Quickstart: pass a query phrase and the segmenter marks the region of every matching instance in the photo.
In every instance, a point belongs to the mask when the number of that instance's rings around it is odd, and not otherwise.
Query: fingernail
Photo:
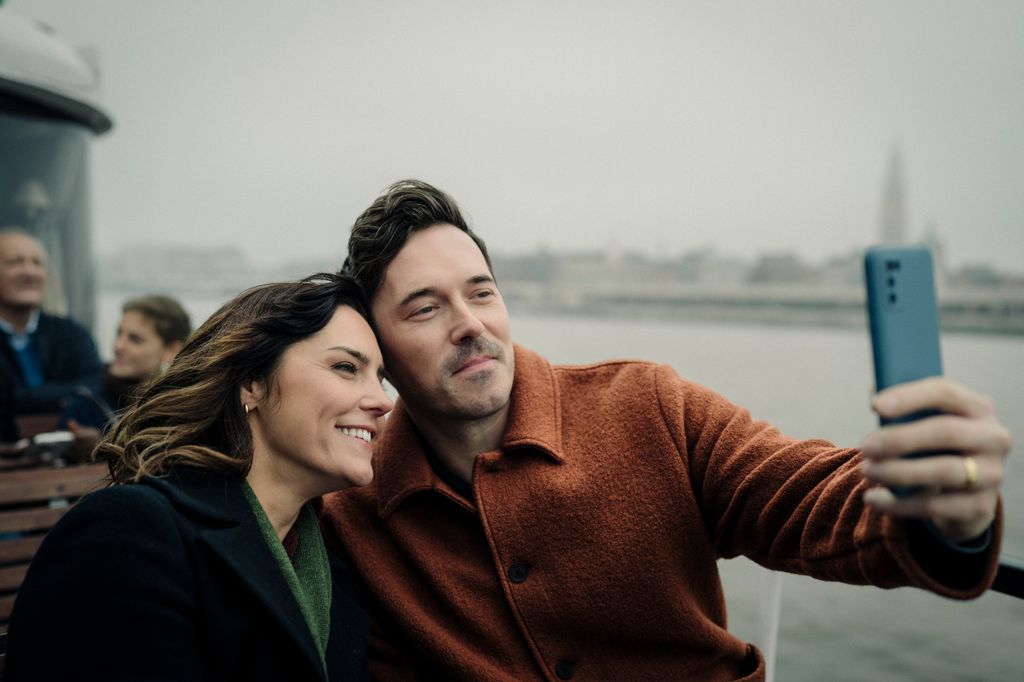
[[[879,412],[888,413],[893,411],[897,408],[899,401],[897,397],[891,394],[884,394],[877,397],[874,402],[875,409]]]
[[[876,487],[867,489],[862,497],[865,504],[874,508],[879,508],[883,506],[888,497],[885,490],[879,487]]]

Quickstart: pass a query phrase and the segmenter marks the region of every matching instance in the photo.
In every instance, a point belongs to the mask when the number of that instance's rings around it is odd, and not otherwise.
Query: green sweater
[[[330,610],[332,595],[330,568],[323,539],[318,526],[315,514],[308,503],[303,506],[295,523],[299,541],[294,557],[289,558],[266,513],[250,486],[246,483],[243,488],[263,535],[297,602],[308,626],[322,661],[325,665],[325,652],[330,630]]]

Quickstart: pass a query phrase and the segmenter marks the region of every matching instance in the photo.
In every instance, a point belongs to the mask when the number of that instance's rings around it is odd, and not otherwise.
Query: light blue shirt
[[[0,329],[9,335],[9,345],[15,352],[19,352],[28,346],[32,334],[37,330],[39,321],[40,314],[39,309],[35,309],[31,315],[25,329],[20,332],[16,331],[6,320],[0,317]]]

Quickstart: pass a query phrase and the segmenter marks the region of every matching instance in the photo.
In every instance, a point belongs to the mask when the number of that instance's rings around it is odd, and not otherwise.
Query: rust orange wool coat
[[[555,366],[518,346],[510,417],[500,450],[479,455],[474,466],[472,499],[464,499],[436,475],[425,458],[423,442],[401,404],[379,441],[374,484],[325,498],[325,529],[336,532],[364,585],[371,618],[371,676],[384,680],[409,679],[418,674],[432,679],[489,680],[763,679],[764,665],[760,652],[727,632],[725,604],[715,560],[743,554],[768,567],[823,579],[890,587],[913,584],[956,599],[977,596],[990,584],[997,566],[998,541],[974,564],[966,586],[953,587],[932,577],[911,552],[904,525],[863,506],[858,453],[820,441],[798,441],[785,436],[708,389],[679,378],[670,367],[644,362],[608,362],[586,366]]]

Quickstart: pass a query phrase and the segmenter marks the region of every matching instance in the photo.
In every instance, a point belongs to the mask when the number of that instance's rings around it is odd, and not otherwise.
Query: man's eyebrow
[[[436,294],[436,289],[432,287],[425,287],[414,291],[409,294],[404,298],[402,300],[399,305],[404,306],[416,299],[419,298]]]
[[[435,287],[425,287],[412,292],[402,299],[398,306],[404,306],[418,298],[437,295],[438,291]],[[494,283],[494,277],[489,273],[484,273],[470,277],[465,281],[468,284]]]

